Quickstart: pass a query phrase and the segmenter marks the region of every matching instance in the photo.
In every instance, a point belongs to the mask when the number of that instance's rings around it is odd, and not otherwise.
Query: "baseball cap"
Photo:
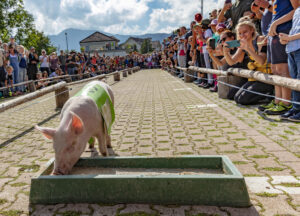
[[[197,23],[192,27],[194,28],[198,27],[202,28],[201,24]]]
[[[213,25],[217,25],[218,24],[218,20],[216,19],[214,19],[214,21],[213,19],[209,25],[209,27]]]
[[[225,30],[226,26],[224,23],[219,23],[216,28],[217,31],[220,29],[224,28]]]

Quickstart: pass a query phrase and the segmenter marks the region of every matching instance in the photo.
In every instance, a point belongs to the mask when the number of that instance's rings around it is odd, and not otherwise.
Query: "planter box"
[[[53,168],[53,159],[41,176],[32,179],[31,183],[30,200],[32,204],[82,203],[106,203],[110,204],[121,203],[150,203],[154,204],[203,205],[241,207],[248,207],[251,205],[244,178],[231,162],[227,156],[186,156],[184,157],[161,158],[139,157],[115,157],[83,158],[79,160],[73,169],[93,169],[97,168],[106,169],[112,169],[112,171],[99,174],[55,176],[49,176]],[[117,169],[139,169],[135,174],[115,174]],[[150,170],[161,170],[165,171],[159,174],[146,174]],[[171,174],[165,174],[166,170],[171,170]],[[177,174],[174,170],[180,170]],[[138,172],[141,170],[145,170],[145,172]],[[201,170],[198,175],[197,170]],[[195,171],[190,172],[191,168]]]

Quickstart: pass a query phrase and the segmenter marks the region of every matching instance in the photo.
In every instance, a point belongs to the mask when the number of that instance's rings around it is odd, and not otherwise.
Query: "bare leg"
[[[282,64],[276,64],[276,71],[279,72],[280,72],[281,76],[286,77],[290,77],[289,73],[288,64],[284,63]],[[291,100],[291,90],[287,88],[281,87],[281,95],[283,99],[287,100]],[[285,101],[281,101],[286,105],[290,105],[290,103]]]
[[[282,87],[278,86],[275,86],[275,97],[278,98],[282,98],[282,90],[281,92]],[[281,76],[280,73],[280,71],[277,71],[277,67],[276,67],[277,65],[276,64],[272,64],[271,67],[272,72],[274,75],[278,75]],[[275,98],[275,103],[278,104],[279,104],[280,100],[276,99]]]

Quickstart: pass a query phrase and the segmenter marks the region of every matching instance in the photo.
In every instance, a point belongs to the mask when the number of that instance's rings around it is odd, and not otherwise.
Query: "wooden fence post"
[[[62,88],[55,90],[56,108],[62,108],[66,102],[69,98],[69,91],[68,87],[62,87]]]
[[[193,82],[195,78],[193,76],[195,75],[193,74],[194,72],[188,69],[184,71],[184,82],[188,83]]]
[[[35,92],[36,91],[35,82],[33,81],[29,83],[28,86],[29,92]]]
[[[130,69],[128,69],[128,74],[131,75],[132,74],[132,70]]]
[[[115,73],[114,76],[114,81],[120,81],[120,73]]]
[[[123,73],[123,77],[127,77],[127,70],[124,70]]]

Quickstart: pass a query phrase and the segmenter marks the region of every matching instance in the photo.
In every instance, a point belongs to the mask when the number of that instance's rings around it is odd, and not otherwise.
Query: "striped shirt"
[[[292,29],[290,31],[290,35],[300,34],[300,7],[298,7],[295,12],[293,18],[293,22]],[[296,51],[300,49],[300,39],[292,41],[291,41],[287,44],[286,48],[286,52],[289,53]]]

